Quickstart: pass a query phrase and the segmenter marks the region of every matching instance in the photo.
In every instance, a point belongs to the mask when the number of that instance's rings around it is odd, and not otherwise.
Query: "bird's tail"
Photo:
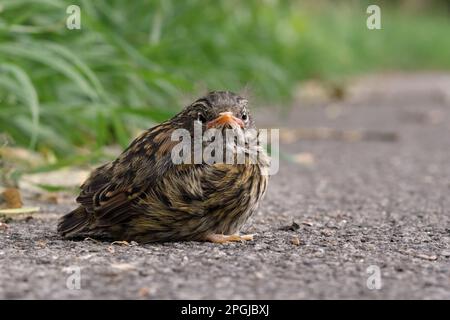
[[[60,218],[57,229],[58,233],[65,237],[71,237],[83,232],[86,231],[86,227],[89,225],[90,215],[86,211],[84,207],[81,206]]]

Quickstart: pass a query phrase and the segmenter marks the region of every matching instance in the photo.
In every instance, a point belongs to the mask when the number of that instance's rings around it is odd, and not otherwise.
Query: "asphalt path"
[[[0,298],[87,299],[312,299],[414,299],[450,299],[450,76],[441,74],[420,74],[369,77],[358,82],[343,100],[311,102],[300,99],[288,113],[265,109],[255,111],[260,127],[280,128],[282,157],[279,172],[271,178],[267,194],[257,213],[243,231],[256,234],[254,242],[221,244],[190,242],[123,246],[90,240],[68,241],[62,239],[55,233],[57,217],[71,209],[73,205],[40,204],[43,214],[36,218],[10,222],[8,230],[0,230]]]

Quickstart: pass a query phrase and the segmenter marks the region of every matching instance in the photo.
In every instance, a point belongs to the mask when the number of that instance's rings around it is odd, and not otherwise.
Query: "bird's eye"
[[[243,112],[241,117],[244,122],[246,122],[248,119],[248,114],[245,112]]]
[[[200,121],[202,123],[206,122],[206,120],[203,114],[202,113],[198,113],[197,116],[197,121]]]

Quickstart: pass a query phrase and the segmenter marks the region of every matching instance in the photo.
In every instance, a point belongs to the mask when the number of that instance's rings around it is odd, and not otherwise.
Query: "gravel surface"
[[[0,298],[89,299],[113,298],[140,299],[392,299],[404,298],[450,299],[450,96],[449,75],[437,74],[410,75],[378,76],[360,80],[348,98],[340,102],[298,103],[287,115],[273,116],[274,111],[262,110],[259,115],[260,126],[282,127],[282,153],[297,155],[293,161],[281,160],[279,173],[271,178],[267,195],[259,210],[244,231],[256,234],[255,241],[222,245],[192,242],[126,246],[92,241],[65,241],[55,234],[56,218],[74,206],[41,204],[44,213],[33,219],[11,222],[7,230],[0,231]],[[390,135],[390,139],[361,135],[314,136],[307,139],[298,139],[295,134],[283,135],[295,127],[308,128],[328,127],[345,132],[372,132]],[[380,269],[381,288],[370,290],[367,285],[369,265]],[[66,286],[73,267],[79,267],[81,277],[80,290]]]

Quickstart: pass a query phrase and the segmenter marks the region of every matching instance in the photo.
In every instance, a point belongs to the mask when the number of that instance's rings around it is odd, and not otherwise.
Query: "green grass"
[[[382,5],[382,30],[370,31],[365,27],[365,6],[343,1],[338,5],[317,5],[294,1],[241,1],[233,0],[211,1],[198,0],[184,1],[165,0],[155,1],[62,1],[0,0],[0,131],[9,135],[17,144],[55,155],[66,163],[92,153],[96,158],[104,145],[118,143],[124,146],[137,131],[169,117],[187,102],[187,98],[210,89],[225,89],[238,91],[249,87],[256,102],[287,102],[298,81],[310,78],[336,81],[353,74],[388,69],[450,69],[450,25],[448,16],[435,12],[403,13],[399,10]],[[81,7],[82,30],[65,29],[66,7],[75,3]]]

